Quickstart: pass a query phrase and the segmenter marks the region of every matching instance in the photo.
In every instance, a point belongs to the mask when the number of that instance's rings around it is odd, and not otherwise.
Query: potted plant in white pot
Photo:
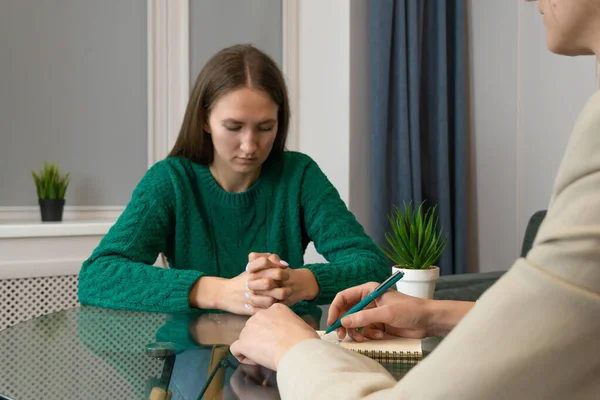
[[[69,179],[70,173],[61,174],[57,165],[45,162],[44,166],[38,173],[31,171],[34,180],[36,185],[37,194],[40,207],[42,221],[46,222],[55,221],[62,221],[66,193],[69,183]]]
[[[392,233],[384,233],[389,246],[388,248],[381,248],[385,255],[395,264],[392,268],[393,272],[400,270],[404,273],[404,277],[397,282],[397,290],[408,295],[424,298],[432,298],[439,275],[439,267],[434,265],[444,250],[447,244],[447,235],[442,239],[442,229],[438,230],[438,220],[435,214],[435,206],[422,213],[423,202],[415,211],[412,206],[405,203],[403,213],[395,206],[392,214],[388,218],[392,229]]]

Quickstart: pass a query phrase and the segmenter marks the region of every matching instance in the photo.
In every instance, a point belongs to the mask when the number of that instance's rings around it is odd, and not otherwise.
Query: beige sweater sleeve
[[[591,98],[575,126],[557,176],[548,212],[531,251],[526,258],[518,259],[509,271],[479,299],[476,305],[434,351],[397,383],[377,363],[319,340],[304,341],[291,349],[281,361],[278,373],[278,382],[283,399],[467,399],[591,399],[600,397],[600,92]]]

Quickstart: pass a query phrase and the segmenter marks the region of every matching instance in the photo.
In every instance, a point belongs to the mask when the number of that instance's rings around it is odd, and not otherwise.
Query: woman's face
[[[593,54],[598,47],[598,40],[600,32],[600,0],[539,0],[538,5],[543,17],[546,28],[547,43],[549,50],[557,54],[572,56]],[[536,0],[525,0],[529,2]]]
[[[278,128],[278,106],[265,91],[250,88],[242,88],[232,91],[219,98],[213,106],[209,116],[208,124],[205,125],[205,130],[211,135],[214,149],[214,165],[220,168],[226,167],[232,172],[243,174],[250,174],[258,171],[271,152]]]

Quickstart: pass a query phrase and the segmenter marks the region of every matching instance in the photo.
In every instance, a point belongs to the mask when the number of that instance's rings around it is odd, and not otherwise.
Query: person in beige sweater
[[[282,399],[499,399],[600,399],[600,92],[596,92],[589,100],[576,122],[556,178],[547,213],[530,252],[515,262],[508,272],[475,303],[417,299],[391,291],[382,296],[372,307],[342,320],[345,328],[365,327],[364,334],[374,339],[382,329],[400,336],[421,337],[448,334],[437,348],[398,382],[375,361],[320,339],[316,332],[285,306],[276,304],[250,318],[230,351],[242,362],[259,364],[277,371],[278,385]],[[553,52],[566,55],[600,54],[600,0],[543,0],[538,3],[547,29],[548,48]],[[339,293],[332,304],[328,323],[332,322],[368,293],[376,284],[368,284]],[[348,329],[354,339],[362,341],[362,336],[354,330]]]

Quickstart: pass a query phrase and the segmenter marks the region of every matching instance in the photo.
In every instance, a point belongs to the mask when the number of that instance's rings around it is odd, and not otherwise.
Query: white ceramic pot
[[[431,266],[429,269],[419,270],[399,268],[398,266],[394,266],[392,269],[394,273],[400,269],[405,275],[396,283],[396,286],[398,291],[411,296],[423,298],[432,299],[436,284],[439,278],[439,267],[435,266]]]

